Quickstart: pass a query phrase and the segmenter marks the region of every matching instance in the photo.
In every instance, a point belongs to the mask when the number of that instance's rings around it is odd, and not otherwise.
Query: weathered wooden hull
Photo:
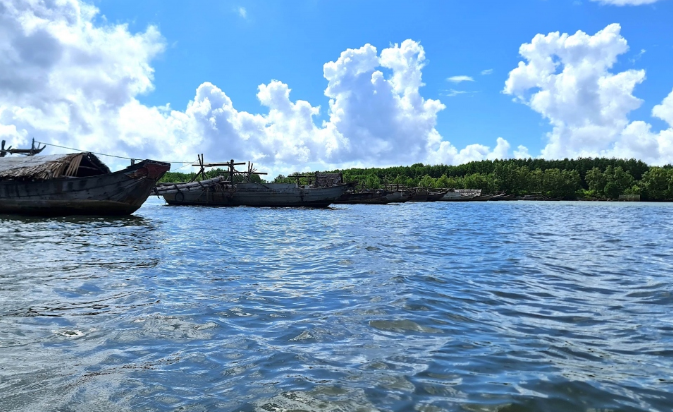
[[[13,214],[48,215],[56,216],[67,215],[127,215],[136,211],[146,201],[158,179],[170,168],[171,164],[145,160],[118,172],[87,177],[65,177],[40,181],[0,180],[0,213]]]
[[[454,202],[463,202],[476,200],[477,196],[471,195],[464,195],[460,193],[456,192],[447,192],[447,193],[443,195],[443,197],[439,199],[439,201]]]
[[[459,193],[455,192],[448,192],[439,200],[442,201],[451,201],[449,202],[466,201],[470,199],[466,196],[463,196]]]
[[[327,207],[340,197],[347,189],[348,185],[340,185],[328,187],[303,187],[291,184],[272,183],[268,184],[256,183],[239,183],[232,185],[227,184],[211,185],[193,190],[185,191],[172,190],[161,194],[169,205],[233,206],[274,207],[311,207],[322,208]]]
[[[432,202],[440,200],[444,195],[443,191],[440,193],[417,193],[411,196],[412,197],[408,200],[411,202]]]
[[[496,195],[487,200],[492,201],[510,201],[517,200],[516,196],[514,195]]]
[[[387,197],[388,192],[367,192],[365,193],[345,193],[338,199],[333,203],[340,204],[386,204],[392,202]]]
[[[410,195],[408,192],[402,191],[396,191],[392,193],[390,193],[385,197],[392,203],[401,203],[406,202],[410,199]]]

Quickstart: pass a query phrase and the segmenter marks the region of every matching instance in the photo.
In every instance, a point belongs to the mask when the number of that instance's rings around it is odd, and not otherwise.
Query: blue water
[[[154,198],[129,219],[67,218],[40,219],[0,217],[0,411],[8,411],[490,411],[671,411],[673,403],[673,204],[554,202],[412,203],[397,205],[346,205],[327,210],[169,207]]]

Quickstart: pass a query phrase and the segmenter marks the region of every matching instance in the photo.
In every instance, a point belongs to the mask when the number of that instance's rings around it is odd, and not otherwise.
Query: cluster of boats
[[[128,215],[139,209],[152,192],[157,182],[170,168],[170,163],[147,160],[140,161],[123,170],[113,172],[92,153],[87,152],[49,155],[35,155],[45,148],[33,149],[27,153],[19,151],[28,149],[5,149],[3,141],[0,153],[0,213],[47,215]],[[7,157],[6,154],[19,154],[24,156]]]
[[[340,204],[381,204],[411,202],[459,201],[481,201],[492,200],[495,196],[485,195],[481,195],[481,190],[477,189],[438,189],[416,188],[409,188],[397,186],[389,186],[384,189],[370,190],[361,190],[349,189],[338,199],[333,203]]]
[[[418,188],[389,187],[382,190],[356,190],[352,184],[345,183],[340,173],[317,173],[310,175],[309,184],[291,183],[273,183],[253,182],[252,175],[265,174],[256,172],[249,162],[247,171],[239,171],[234,167],[245,163],[226,162],[205,164],[201,156],[197,165],[201,167],[197,176],[205,177],[205,167],[227,167],[228,171],[214,178],[178,183],[156,183],[171,168],[169,163],[150,160],[135,162],[123,170],[112,172],[95,154],[88,152],[52,155],[36,155],[45,148],[19,149],[5,149],[3,141],[0,153],[0,213],[55,215],[89,214],[100,215],[126,215],[135,212],[150,195],[162,196],[168,205],[293,207],[326,207],[332,204],[378,204],[408,202],[495,200],[481,195],[481,190],[438,190]],[[6,154],[20,154],[25,156],[7,158]]]

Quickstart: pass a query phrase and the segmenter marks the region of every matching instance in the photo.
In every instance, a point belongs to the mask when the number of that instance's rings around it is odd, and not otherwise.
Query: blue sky
[[[200,152],[215,160],[234,158],[254,161],[273,172],[355,166],[385,166],[419,162],[457,164],[473,160],[518,157],[562,158],[584,156],[635,157],[652,164],[673,163],[673,0],[377,1],[267,1],[63,0],[44,2],[28,0],[0,0],[0,137],[16,145],[27,144],[31,138],[72,147],[127,156],[163,159],[192,159]],[[458,75],[470,81],[452,82]]]
[[[229,95],[239,109],[255,113],[263,111],[255,95],[258,85],[276,79],[288,84],[292,91],[292,98],[306,100],[321,107],[321,116],[325,119],[328,100],[323,93],[327,83],[322,74],[322,64],[336,59],[342,51],[369,43],[379,49],[410,39],[421,42],[428,60],[423,72],[423,97],[441,100],[447,107],[438,114],[437,130],[459,148],[472,143],[491,144],[496,137],[503,137],[513,144],[527,146],[533,154],[545,145],[544,135],[552,128],[540,115],[501,92],[508,74],[522,58],[518,54],[519,46],[537,34],[558,31],[572,34],[579,30],[592,34],[612,23],[620,23],[631,50],[619,59],[614,72],[634,68],[647,70],[647,80],[636,87],[635,95],[645,103],[631,114],[631,118],[650,118],[649,113],[673,88],[673,1],[664,1],[650,5],[617,7],[586,1],[565,0],[471,1],[265,1],[202,1],[198,2],[103,0],[95,3],[110,22],[128,23],[132,31],[143,30],[149,25],[157,25],[170,47],[155,62],[155,90],[140,99],[145,103],[155,105],[171,103],[172,107],[183,110],[199,84],[205,81],[214,83]],[[475,81],[453,84],[445,79],[458,75],[472,76]],[[471,92],[448,98],[450,89]],[[657,127],[664,127],[663,122],[655,120]],[[479,74],[490,69],[491,75]]]

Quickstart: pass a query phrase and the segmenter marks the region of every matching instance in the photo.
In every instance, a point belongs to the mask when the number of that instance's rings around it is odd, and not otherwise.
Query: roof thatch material
[[[96,156],[88,152],[81,153],[64,154],[40,156],[4,157],[0,159],[0,180],[47,180],[61,177],[72,176],[81,176],[81,167],[89,170],[84,174],[89,175],[110,173],[109,168],[102,163]]]

